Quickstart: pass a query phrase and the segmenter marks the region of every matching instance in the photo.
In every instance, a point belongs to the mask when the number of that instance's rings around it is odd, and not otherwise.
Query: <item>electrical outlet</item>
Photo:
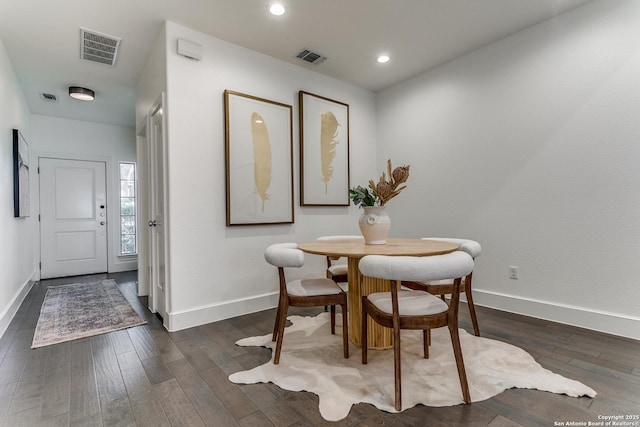
[[[509,266],[509,275],[510,279],[518,279],[518,266]]]

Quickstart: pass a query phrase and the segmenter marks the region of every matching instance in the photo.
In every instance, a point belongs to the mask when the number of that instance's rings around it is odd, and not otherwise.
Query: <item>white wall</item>
[[[156,102],[162,91],[166,90],[167,73],[166,42],[166,32],[164,26],[156,40],[136,82],[136,122],[139,128],[146,123],[146,118],[152,105]]]
[[[237,46],[172,23],[166,23],[167,68],[169,191],[170,286],[169,329],[174,330],[275,306],[277,291],[276,269],[264,262],[263,249],[271,243],[290,241],[301,242],[314,239],[321,234],[353,234],[357,232],[358,210],[354,207],[324,207],[300,208],[299,203],[299,181],[297,103],[298,90],[303,90],[347,103],[350,107],[351,182],[366,182],[375,171],[375,143],[376,139],[375,102],[373,93]],[[225,227],[225,161],[223,93],[226,88],[294,106],[294,162],[295,224],[285,225]],[[203,45],[203,59],[198,62],[176,55],[177,38],[183,38]],[[307,256],[307,264],[300,275],[321,274],[324,270],[322,257]]]
[[[640,339],[639,289],[636,270],[640,253],[640,108],[640,2],[632,1],[593,2],[480,49],[384,91],[377,95],[378,123],[378,164],[390,157],[398,163],[412,164],[408,188],[389,205],[394,234],[468,237],[482,242],[483,252],[477,261],[474,296],[476,303]],[[508,276],[508,265],[519,265],[520,279],[511,281]]]
[[[150,248],[148,247],[149,235],[148,220],[150,219],[148,193],[145,189],[149,189],[148,174],[148,159],[147,119],[152,107],[166,89],[166,33],[164,27],[157,38],[136,82],[136,121],[138,172],[138,188],[142,190],[141,197],[138,201],[138,249],[139,253],[138,262],[138,295],[149,295],[150,277],[148,257]]]
[[[84,160],[103,161],[107,162],[108,268],[109,272],[126,271],[137,269],[137,262],[134,257],[119,258],[119,210],[120,202],[119,161],[136,162],[136,147],[135,130],[132,128],[81,121],[72,120],[34,114],[31,118],[32,130],[31,144],[33,163],[37,164],[38,157],[47,157]],[[34,212],[38,212],[39,191],[36,178],[33,188],[33,206]],[[39,246],[39,235],[36,235],[36,241]]]
[[[14,218],[13,193],[13,142],[12,129],[19,129],[28,143],[32,143],[30,124],[30,112],[3,43],[0,38],[0,201],[0,280],[0,337],[4,332],[29,290],[35,271],[33,240],[34,222],[33,209],[29,218]],[[34,170],[31,166],[30,171],[32,179]]]

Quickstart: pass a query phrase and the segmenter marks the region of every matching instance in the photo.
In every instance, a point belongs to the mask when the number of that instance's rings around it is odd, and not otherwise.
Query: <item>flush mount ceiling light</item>
[[[378,63],[385,63],[389,61],[390,59],[390,57],[386,55],[382,55],[378,57],[377,60]]]
[[[270,13],[277,16],[283,15],[285,13],[285,9],[283,5],[278,3],[274,3],[276,4],[271,5],[269,9]]]
[[[86,88],[74,86],[69,86],[69,96],[75,99],[85,101],[92,101],[95,99],[95,95],[94,91]]]

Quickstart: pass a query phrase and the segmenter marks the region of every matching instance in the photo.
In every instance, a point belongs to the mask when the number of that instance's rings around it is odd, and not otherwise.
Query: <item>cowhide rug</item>
[[[314,317],[289,316],[292,325],[286,328],[279,366],[271,361],[249,370],[235,373],[229,376],[230,381],[240,384],[266,383],[271,382],[286,390],[295,391],[306,390],[319,396],[319,410],[322,417],[330,421],[337,421],[347,417],[352,405],[360,402],[369,403],[384,411],[397,412],[394,407],[394,375],[392,350],[369,350],[367,365],[362,365],[360,348],[351,343],[349,359],[343,359],[341,321],[337,320],[336,336],[330,334],[328,312]],[[495,340],[474,336],[461,329],[460,338],[472,402],[476,402],[488,399],[510,388],[526,388],[565,394],[574,397],[585,396],[594,397],[597,392],[580,382],[566,378],[541,367],[528,353],[518,347]],[[432,342],[429,359],[422,358],[422,335],[420,331],[402,330],[402,401],[404,410],[419,404],[436,407],[463,404],[448,328],[440,328],[432,331]],[[240,339],[236,344],[242,346],[260,346],[275,349],[270,335]]]

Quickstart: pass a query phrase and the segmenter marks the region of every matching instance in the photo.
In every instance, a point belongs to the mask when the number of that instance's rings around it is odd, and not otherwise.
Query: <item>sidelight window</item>
[[[136,224],[136,167],[135,163],[125,162],[121,162],[120,165],[120,255],[133,255],[137,254]]]

